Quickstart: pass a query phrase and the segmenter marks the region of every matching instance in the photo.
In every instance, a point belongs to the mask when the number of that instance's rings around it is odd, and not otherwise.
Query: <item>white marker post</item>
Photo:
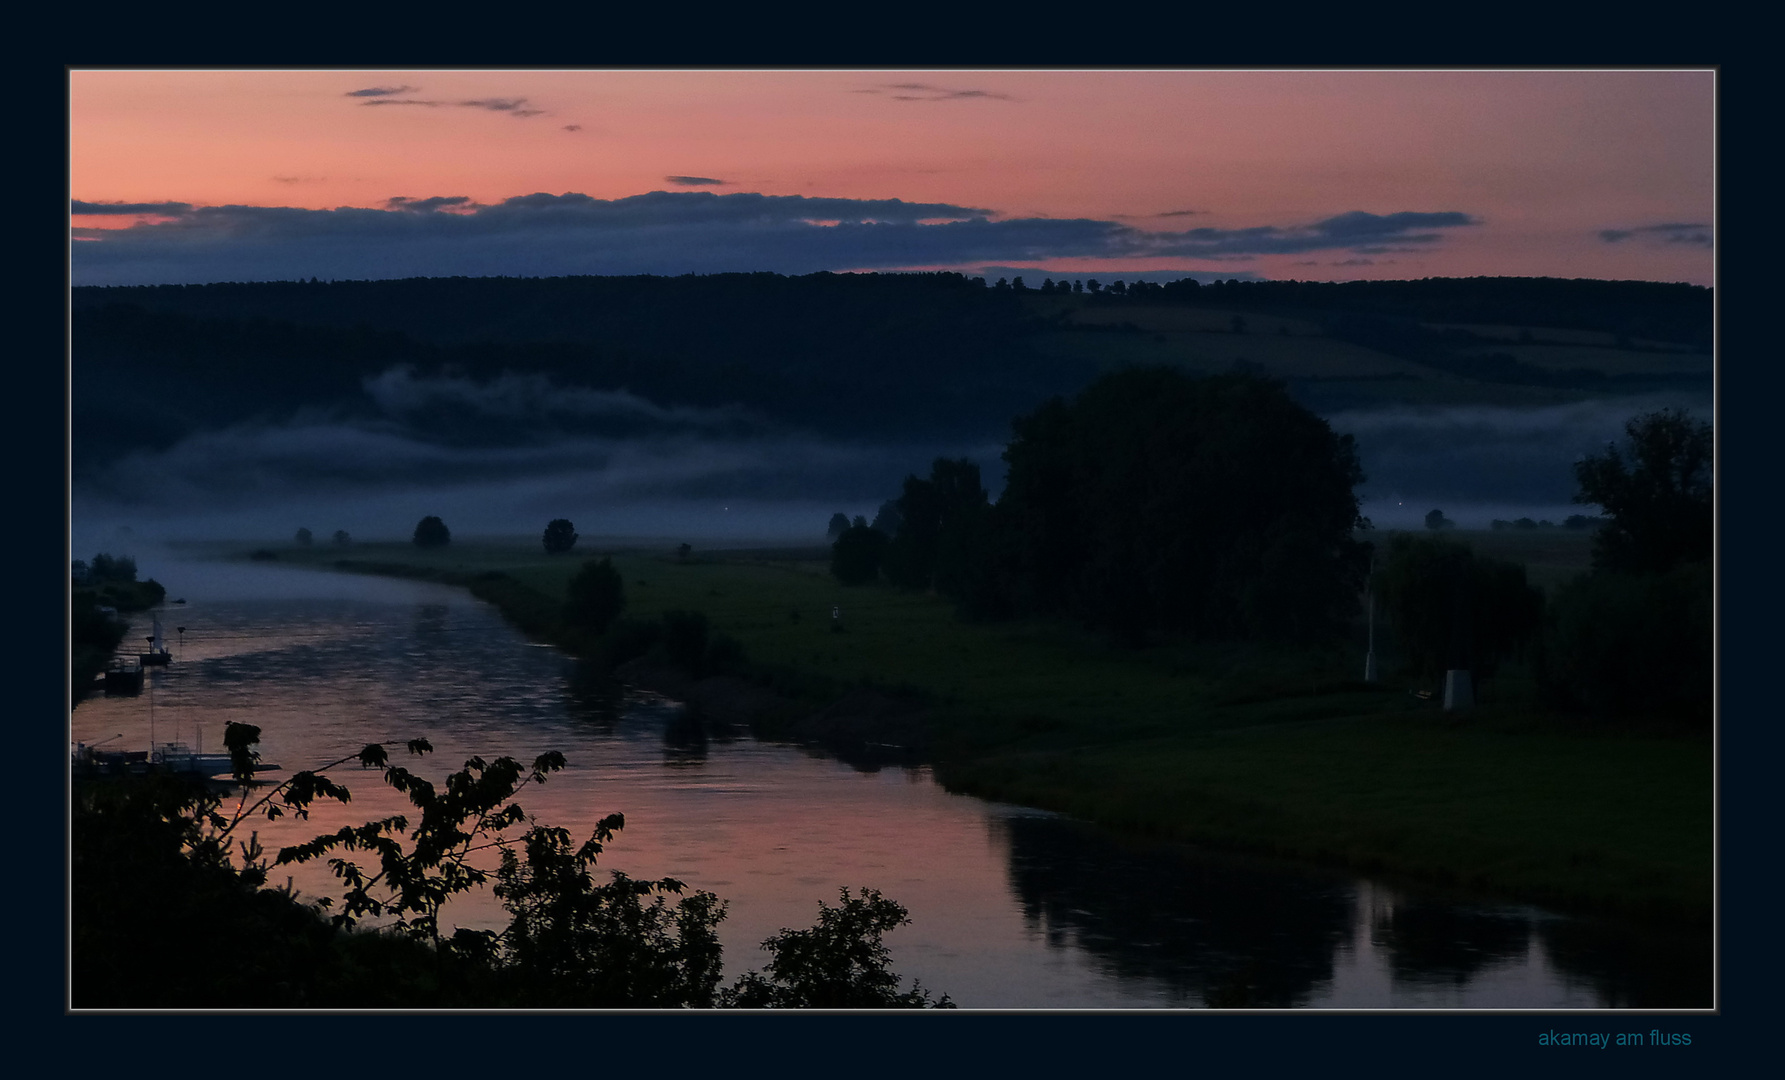
[[[1443,708],[1446,712],[1472,708],[1474,704],[1471,675],[1469,669],[1449,669],[1445,674]]]

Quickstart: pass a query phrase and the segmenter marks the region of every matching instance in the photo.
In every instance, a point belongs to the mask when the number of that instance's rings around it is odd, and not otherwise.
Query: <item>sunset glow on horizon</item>
[[[78,70],[69,72],[74,285],[433,275],[951,269],[973,274],[1014,272],[1335,280],[1501,275],[1713,282],[1714,71],[223,71]]]

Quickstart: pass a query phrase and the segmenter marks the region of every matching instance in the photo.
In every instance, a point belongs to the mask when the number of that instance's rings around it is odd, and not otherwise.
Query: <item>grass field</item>
[[[1165,365],[1200,375],[1246,370],[1289,381],[1322,400],[1340,394],[1347,409],[1372,405],[1537,407],[1588,400],[1605,389],[1535,385],[1528,380],[1484,381],[1331,337],[1319,321],[1289,314],[1161,305],[1099,306],[1079,297],[1031,294],[1026,302],[1041,318],[1068,318],[1071,328],[1049,329],[1032,337],[1033,347],[1046,356],[1083,362],[1088,376],[1129,365]],[[1506,326],[1427,324],[1430,330],[1458,329],[1477,339],[1456,349],[1456,359],[1500,354],[1544,371],[1563,372],[1584,369],[1612,377],[1666,380],[1710,378],[1714,366],[1710,355],[1676,343],[1622,342],[1609,332]],[[1244,333],[1234,333],[1234,318],[1244,319]]]
[[[1707,919],[1711,907],[1713,770],[1711,740],[1584,725],[1537,709],[1516,669],[1480,688],[1482,705],[1457,721],[1408,691],[1422,688],[1392,677],[1373,687],[1360,684],[1363,638],[1321,652],[1251,645],[1184,645],[1127,652],[1064,624],[966,624],[941,599],[874,586],[842,587],[826,574],[827,551],[700,552],[684,563],[668,551],[583,549],[558,558],[520,541],[463,542],[432,552],[401,544],[281,551],[282,559],[327,564],[342,556],[450,577],[498,570],[543,597],[558,597],[584,559],[609,553],[624,579],[630,617],[652,618],[666,610],[701,610],[716,630],[737,638],[759,670],[795,670],[822,687],[871,686],[918,696],[929,704],[930,755],[943,782],[962,791],[1065,811],[1119,828],[1240,849],[1281,853],[1567,906]],[[1484,554],[1526,562],[1533,580],[1554,584],[1590,564],[1590,534],[1558,530],[1457,533]],[[832,605],[841,609],[844,633],[831,631]]]

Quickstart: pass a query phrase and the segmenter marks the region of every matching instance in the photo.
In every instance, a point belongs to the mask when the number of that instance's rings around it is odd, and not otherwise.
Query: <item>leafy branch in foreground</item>
[[[820,902],[819,923],[809,930],[784,930],[762,944],[774,958],[766,965],[766,976],[750,971],[722,995],[725,1006],[752,1008],[954,1008],[947,994],[932,1005],[928,992],[914,981],[911,991],[900,993],[900,977],[888,969],[891,955],[881,940],[884,933],[910,922],[907,909],[874,890],[862,888],[858,898],[843,888],[838,908]]]
[[[566,829],[541,826],[513,800],[520,790],[565,767],[562,754],[548,752],[526,767],[511,758],[471,759],[439,787],[391,761],[384,744],[369,744],[357,753],[294,775],[253,798],[247,783],[232,815],[223,815],[215,794],[190,794],[160,814],[194,864],[229,871],[229,844],[240,825],[255,818],[306,817],[317,799],[350,802],[349,790],[322,774],[354,760],[407,797],[420,816],[396,815],[345,828],[279,850],[274,866],[325,860],[345,891],[316,901],[337,930],[350,930],[366,918],[389,920],[387,929],[432,953],[435,985],[484,1005],[531,1007],[953,1008],[947,996],[934,1003],[920,986],[901,994],[882,935],[910,921],[905,908],[865,888],[857,898],[844,889],[839,908],[821,904],[820,922],[809,930],[787,930],[763,943],[775,960],[721,990],[723,958],[715,927],[727,916],[723,900],[673,879],[638,880],[616,871],[599,884],[592,873],[604,848],[625,825],[622,814],[609,814],[581,844]],[[459,929],[443,939],[438,918],[447,900],[491,881],[477,855],[496,852],[495,891],[512,920],[502,932]],[[238,779],[248,780],[257,761],[258,727],[231,723],[225,737]],[[241,842],[241,883],[258,888],[266,881],[267,866],[257,836]],[[405,744],[412,756],[432,751],[426,739]]]

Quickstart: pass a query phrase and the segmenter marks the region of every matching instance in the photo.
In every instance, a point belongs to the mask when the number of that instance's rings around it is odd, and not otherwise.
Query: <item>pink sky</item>
[[[765,246],[761,270],[1023,267],[1106,274],[1177,270],[1309,279],[1498,275],[1622,278],[1713,283],[1714,73],[1710,71],[1246,72],[1206,71],[78,71],[70,72],[71,198],[89,203],[181,203],[191,207],[386,208],[392,198],[467,197],[463,210],[537,192],[612,200],[665,190],[933,203],[988,212],[989,220],[1090,219],[1147,233],[1148,249],[1026,248],[929,258],[909,264],[837,265],[837,245],[785,265]],[[226,228],[200,215],[183,224],[117,213],[74,217],[77,230],[146,222],[116,281],[203,275],[200,254],[265,243],[262,266],[279,266],[284,253],[237,215]],[[1301,243],[1302,251],[1241,250],[1240,230],[1303,231],[1353,210],[1371,214],[1467,215],[1468,224],[1365,244]],[[592,230],[585,241],[605,254],[588,272],[624,272],[627,244]],[[1172,249],[1170,234],[1217,229],[1226,256]],[[356,256],[336,237],[338,264],[352,273]]]

